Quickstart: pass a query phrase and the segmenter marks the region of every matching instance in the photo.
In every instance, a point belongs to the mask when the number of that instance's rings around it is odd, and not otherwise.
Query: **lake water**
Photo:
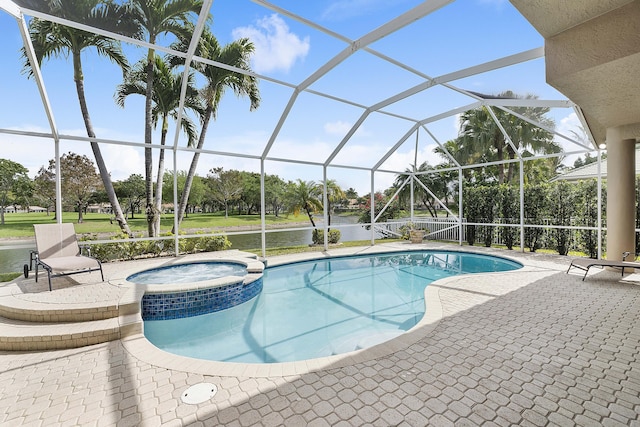
[[[35,249],[35,243],[32,239],[22,241],[6,241],[0,242],[0,273],[15,272],[22,271],[23,265],[29,261],[29,251]],[[306,245],[312,243],[312,230],[298,230],[294,231],[277,231],[266,233],[266,248]],[[332,227],[341,230],[341,241],[370,240],[372,231],[367,230],[362,226],[357,224],[357,216],[339,216],[332,218]],[[261,248],[261,232],[257,229],[255,233],[247,234],[227,235],[232,244],[232,249],[244,250]],[[322,222],[316,222],[318,228],[322,228]]]

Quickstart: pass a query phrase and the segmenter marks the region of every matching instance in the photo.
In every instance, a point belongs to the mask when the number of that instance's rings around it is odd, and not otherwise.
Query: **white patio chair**
[[[36,250],[34,260],[36,264],[35,277],[36,283],[38,280],[38,267],[42,266],[47,273],[48,277],[49,290],[52,290],[51,278],[68,275],[99,270],[103,281],[104,277],[101,262],[93,257],[82,255],[78,243],[74,227],[72,223],[64,223],[62,224],[40,224],[34,225],[36,245]],[[25,264],[25,278],[28,274]]]

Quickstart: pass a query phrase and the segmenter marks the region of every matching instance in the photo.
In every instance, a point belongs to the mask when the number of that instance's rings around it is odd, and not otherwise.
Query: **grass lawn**
[[[181,230],[195,230],[216,229],[247,226],[259,226],[261,222],[260,215],[235,215],[225,218],[223,213],[213,214],[190,214],[182,221]],[[33,224],[55,223],[54,214],[48,215],[44,213],[6,213],[5,218],[5,224],[0,226],[0,239],[34,237]],[[78,214],[74,212],[63,212],[63,222],[73,222],[77,234],[106,233],[118,234],[119,228],[115,222],[110,222],[111,215],[105,214],[89,213],[84,216],[84,223],[77,223]],[[308,222],[307,216],[302,215],[296,216],[292,215],[276,217],[272,215],[266,215],[266,225],[272,225],[304,222]],[[132,231],[146,234],[147,224],[145,217],[138,214],[135,219],[127,219]],[[171,231],[174,219],[173,214],[166,214],[161,217],[161,229],[163,233]]]

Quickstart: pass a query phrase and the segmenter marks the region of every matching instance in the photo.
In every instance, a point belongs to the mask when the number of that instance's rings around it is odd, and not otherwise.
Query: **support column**
[[[607,260],[622,260],[622,253],[626,251],[635,254],[635,139],[622,140],[619,128],[609,128],[606,133],[607,153],[607,247]],[[627,260],[633,260],[633,256]]]

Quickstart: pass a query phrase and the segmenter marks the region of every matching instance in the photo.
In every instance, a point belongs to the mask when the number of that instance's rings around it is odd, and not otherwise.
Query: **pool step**
[[[64,323],[60,322],[52,323],[36,323],[4,318],[0,317],[0,350],[20,351],[46,350],[75,348],[120,339],[120,326],[118,318],[103,319],[93,321]]]
[[[22,300],[18,298],[13,298],[9,299],[0,299],[0,316],[9,319],[35,323],[74,322],[80,322],[100,320],[113,318],[119,316],[119,306],[115,303],[69,304],[59,305]]]
[[[76,348],[115,340],[142,333],[142,324],[139,312],[106,319],[78,322],[31,322],[0,317],[0,350],[11,351],[25,351],[63,349]]]
[[[85,286],[24,294],[15,289],[19,285],[25,287],[33,284],[26,280],[19,283],[11,283],[0,287],[0,350],[9,351],[26,351],[76,348],[111,341],[142,332],[142,325],[139,300],[130,291],[114,287],[106,282]]]

